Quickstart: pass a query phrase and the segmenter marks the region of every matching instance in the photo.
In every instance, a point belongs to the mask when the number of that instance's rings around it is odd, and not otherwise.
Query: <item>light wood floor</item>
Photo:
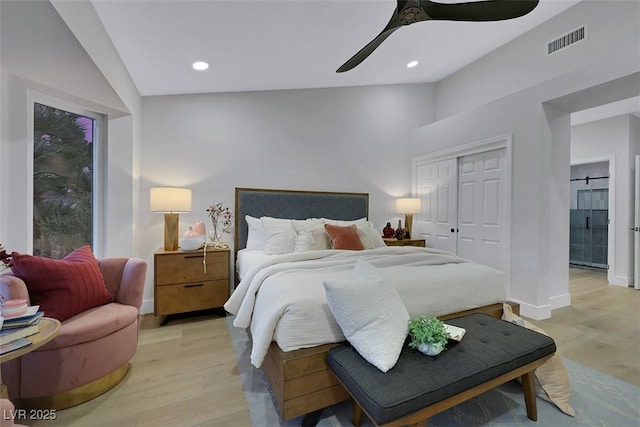
[[[70,426],[119,426],[172,426],[251,426],[251,421],[225,319],[212,314],[172,321],[159,328],[157,319],[150,315],[144,317],[138,351],[132,362],[132,369],[125,381],[104,395],[84,404],[58,413],[56,421],[20,421],[24,424],[45,427]],[[570,290],[572,297],[572,306],[553,311],[551,319],[532,322],[545,329],[555,340],[563,356],[633,384],[640,385],[640,291],[607,285],[605,273],[571,268],[570,274]]]
[[[546,331],[555,341],[562,356],[593,368],[609,375],[640,386],[640,290],[608,285],[605,271],[599,271],[587,269],[570,268],[570,280],[571,306],[554,310],[550,319],[532,322]]]

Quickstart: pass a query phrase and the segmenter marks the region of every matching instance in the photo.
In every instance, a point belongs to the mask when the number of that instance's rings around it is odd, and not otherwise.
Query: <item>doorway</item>
[[[604,269],[608,268],[609,199],[609,161],[576,165],[571,166],[570,185],[571,200],[570,205],[570,238],[569,263],[573,265],[584,266]]]

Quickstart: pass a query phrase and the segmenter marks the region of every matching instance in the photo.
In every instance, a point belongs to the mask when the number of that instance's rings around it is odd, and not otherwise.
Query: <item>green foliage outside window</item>
[[[39,104],[34,105],[34,174],[33,179],[34,189],[33,226],[34,254],[58,259],[63,257],[74,249],[86,244],[92,244],[93,210],[93,136],[89,142],[86,137],[93,134],[92,120],[76,114]]]

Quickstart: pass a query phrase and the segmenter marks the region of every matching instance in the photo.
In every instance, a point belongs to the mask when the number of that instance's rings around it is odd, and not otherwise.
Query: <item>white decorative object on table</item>
[[[433,356],[437,355],[443,351],[444,347],[441,343],[433,344],[429,344],[423,343],[418,346],[418,350],[422,353],[429,356]]]
[[[180,237],[179,242],[179,246],[182,250],[191,251],[199,249],[205,242],[205,236],[194,231],[192,227],[189,227],[187,231]]]

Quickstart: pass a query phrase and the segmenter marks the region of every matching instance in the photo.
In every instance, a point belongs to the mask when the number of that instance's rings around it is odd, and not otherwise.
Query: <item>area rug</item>
[[[569,374],[572,390],[571,403],[576,411],[576,418],[567,416],[553,405],[541,399],[537,399],[538,423],[527,419],[525,404],[521,386],[515,381],[507,383],[437,415],[429,419],[428,427],[471,426],[590,426],[613,427],[636,426],[640,425],[640,388],[568,359],[564,359]],[[249,360],[250,350],[250,340],[246,331],[232,326],[233,317],[229,316],[227,320],[252,421],[254,427],[268,427],[279,426],[292,427],[301,425],[302,417],[283,422],[279,417],[275,401],[272,397],[267,379],[263,371],[252,366]],[[352,404],[347,401],[322,410],[317,426],[321,427],[336,426],[351,426]],[[364,415],[362,426],[373,425]]]

